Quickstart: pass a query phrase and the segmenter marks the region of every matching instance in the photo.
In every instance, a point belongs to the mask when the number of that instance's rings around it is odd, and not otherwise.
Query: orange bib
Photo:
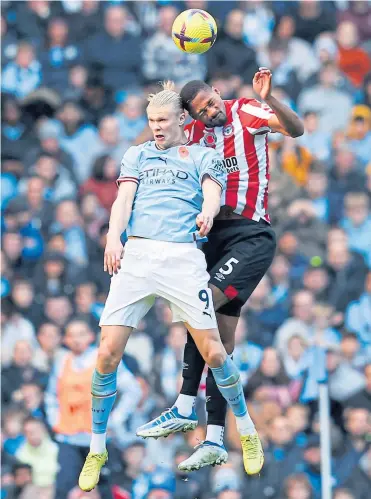
[[[57,392],[60,408],[59,420],[57,424],[54,428],[55,432],[66,435],[74,435],[78,433],[91,433],[91,410],[92,406],[91,389],[91,382],[93,373],[95,366],[95,358],[92,365],[83,370],[74,370],[72,364],[72,354],[69,354],[65,362],[64,367],[59,377],[57,387]]]

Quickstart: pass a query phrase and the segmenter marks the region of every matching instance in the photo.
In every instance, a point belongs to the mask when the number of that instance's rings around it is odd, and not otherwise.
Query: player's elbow
[[[290,131],[290,136],[293,138],[297,138],[303,135],[304,133],[304,126],[302,122],[300,120]]]

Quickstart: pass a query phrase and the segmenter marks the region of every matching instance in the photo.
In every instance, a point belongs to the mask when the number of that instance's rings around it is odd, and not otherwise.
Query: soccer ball
[[[200,9],[189,9],[178,15],[173,24],[172,31],[172,37],[174,42],[179,49],[187,53],[200,54],[205,52],[211,48],[216,40],[217,32],[217,26],[213,17],[208,13]]]

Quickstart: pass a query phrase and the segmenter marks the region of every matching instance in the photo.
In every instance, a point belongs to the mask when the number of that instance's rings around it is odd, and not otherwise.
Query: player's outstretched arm
[[[196,223],[199,228],[199,232],[200,236],[206,236],[210,231],[213,225],[213,221],[215,216],[219,213],[220,209],[220,203],[222,190],[221,186],[207,175],[205,175],[202,184],[202,190],[204,199],[201,213],[197,216]]]
[[[104,256],[104,271],[108,271],[111,276],[120,269],[120,263],[123,253],[123,247],[121,243],[121,235],[126,229],[131,215],[133,202],[137,188],[137,183],[135,182],[128,181],[120,183],[117,197],[112,206],[109,224],[109,228]]]
[[[259,68],[259,70],[255,75],[253,81],[253,89],[270,107],[274,112],[276,113],[269,118],[268,123],[269,127],[274,131],[290,136],[294,138],[301,136],[304,132],[304,126],[297,114],[284,104],[271,95],[272,83],[272,75],[269,69],[265,68]]]

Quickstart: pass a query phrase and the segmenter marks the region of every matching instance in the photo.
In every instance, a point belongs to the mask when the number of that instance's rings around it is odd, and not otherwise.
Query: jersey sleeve
[[[199,147],[200,151],[199,171],[200,177],[200,184],[202,184],[203,179],[208,175],[212,180],[219,184],[223,191],[225,189],[226,179],[226,170],[222,158],[214,149],[208,148]]]
[[[239,116],[242,126],[247,128],[249,132],[253,135],[271,132],[268,122],[271,117],[275,115],[272,109],[266,104],[259,101],[255,99],[243,99],[243,102],[239,110]]]
[[[120,174],[117,180],[117,185],[119,186],[121,182],[133,182],[139,185],[139,168],[138,166],[140,150],[137,146],[131,146],[125,153],[121,161]]]

